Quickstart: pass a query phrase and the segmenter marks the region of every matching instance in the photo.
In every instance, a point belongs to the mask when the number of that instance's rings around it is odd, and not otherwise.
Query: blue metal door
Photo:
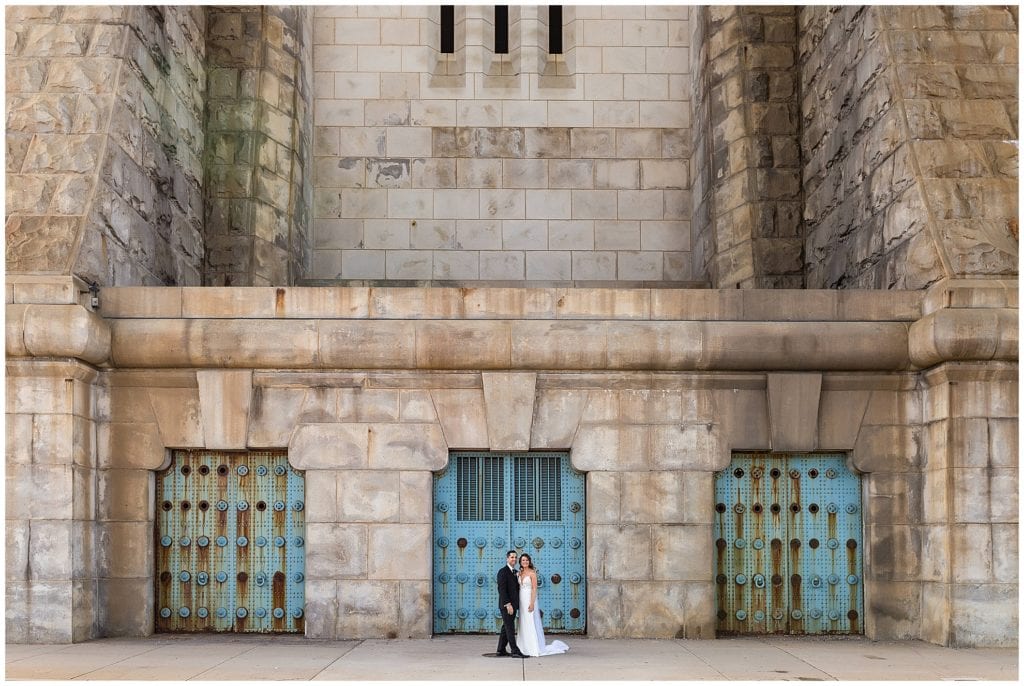
[[[572,468],[566,453],[508,453],[470,452],[451,454],[448,467],[434,478],[433,570],[434,633],[496,633],[502,627],[495,579],[509,549],[530,553],[538,569],[540,607],[546,631],[553,633],[583,633],[586,624],[585,531],[584,476]]]
[[[863,609],[861,489],[860,477],[848,471],[843,454],[744,454],[734,454],[730,468],[715,475],[716,507],[714,534],[716,541],[716,581],[719,633],[861,634]]]
[[[156,631],[279,632],[304,632],[304,476],[290,468],[283,452],[228,453],[204,451],[175,451],[169,469],[157,474],[156,563]]]

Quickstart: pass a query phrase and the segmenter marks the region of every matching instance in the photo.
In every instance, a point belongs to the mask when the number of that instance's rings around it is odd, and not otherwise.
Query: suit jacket
[[[517,575],[509,569],[508,565],[503,565],[497,574],[497,580],[499,600],[499,607],[504,607],[506,603],[511,603],[514,609],[518,609],[519,605],[519,581]]]

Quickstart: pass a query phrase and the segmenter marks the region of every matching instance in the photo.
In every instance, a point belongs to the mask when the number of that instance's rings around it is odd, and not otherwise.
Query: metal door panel
[[[447,469],[434,477],[434,562],[433,567],[434,633],[494,633],[500,630],[501,620],[494,579],[509,549],[530,553],[538,563],[543,622],[552,633],[584,631],[585,625],[585,519],[583,475],[573,470],[565,453],[531,453],[527,454],[470,452],[452,454]],[[531,472],[544,471],[544,485],[533,484],[533,493],[526,496],[524,488]],[[546,500],[541,508],[525,509],[527,503],[536,506],[539,500]],[[466,480],[468,475],[476,475],[476,482]],[[467,499],[476,506],[467,509]],[[557,489],[549,488],[557,480]],[[467,467],[474,464],[487,467]]]
[[[716,474],[716,512],[715,521],[718,627],[719,633],[860,633],[862,609],[860,478],[846,470],[844,455],[828,454],[773,455],[752,453],[735,455],[729,469]]]
[[[204,451],[175,451],[170,468],[157,475],[156,567],[157,631],[301,632],[304,628],[304,477],[289,467],[285,454],[273,452],[227,453]]]

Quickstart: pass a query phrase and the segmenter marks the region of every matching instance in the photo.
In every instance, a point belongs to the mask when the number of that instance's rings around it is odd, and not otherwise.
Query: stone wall
[[[7,8],[7,151],[6,264],[8,273],[73,274],[103,285],[198,285],[203,251],[201,191],[205,86],[205,9],[172,7],[11,6]]]
[[[802,196],[800,175],[799,120],[799,76],[796,69],[797,7],[713,6],[698,9],[693,53],[701,75],[695,87],[695,110],[700,127],[694,164],[696,206],[694,224],[694,272],[715,287],[798,288],[803,286]]]
[[[800,66],[802,101],[807,286],[814,288],[923,288],[945,277],[1016,274],[1017,268],[1017,14],[1006,7],[845,7],[807,7],[800,11]]]
[[[309,216],[312,196],[311,163],[312,11],[299,7],[211,7],[208,12],[209,94],[205,190],[207,239],[204,279],[205,285],[230,286],[291,285],[305,277],[310,263]]]
[[[413,281],[424,283],[664,284],[691,281],[688,162],[691,147],[688,7],[582,6],[566,9],[566,59],[550,64],[541,47],[545,8],[525,5],[510,12],[513,50],[506,62],[493,59],[489,7],[459,7],[457,51],[449,65],[437,52],[438,7],[317,7],[314,55],[315,111],[315,199],[313,279],[320,282]]]

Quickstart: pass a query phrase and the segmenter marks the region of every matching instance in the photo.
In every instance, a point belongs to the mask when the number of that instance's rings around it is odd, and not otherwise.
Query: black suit
[[[515,635],[515,617],[519,604],[519,581],[517,575],[505,564],[497,573],[497,581],[499,601],[503,622],[503,629],[500,635],[497,649],[497,653],[504,653],[507,645],[510,649],[512,654],[519,654],[520,650],[517,645]],[[507,612],[506,604],[510,604],[514,608],[512,613]]]

